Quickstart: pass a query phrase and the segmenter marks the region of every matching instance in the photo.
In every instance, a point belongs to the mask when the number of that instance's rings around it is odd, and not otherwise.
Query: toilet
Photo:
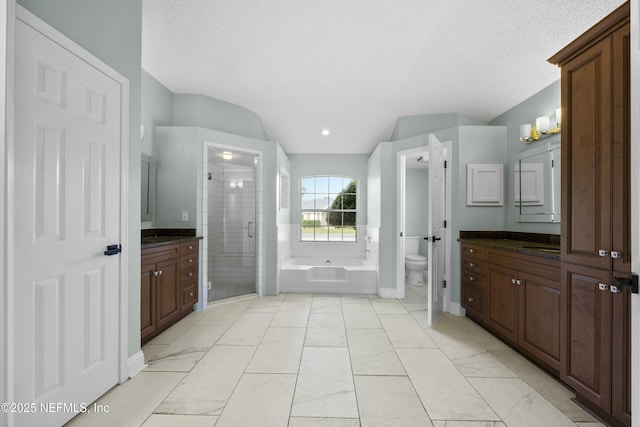
[[[423,272],[427,267],[427,258],[419,254],[419,243],[421,238],[417,236],[405,236],[405,257],[406,279],[407,283],[416,286],[424,286]]]

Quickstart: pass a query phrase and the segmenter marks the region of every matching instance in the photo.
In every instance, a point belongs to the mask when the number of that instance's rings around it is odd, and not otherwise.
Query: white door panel
[[[444,146],[434,135],[429,135],[429,174],[428,189],[429,193],[428,226],[429,233],[428,254],[428,301],[429,325],[434,324],[442,313],[444,306],[444,290],[443,286],[445,270],[446,241],[444,224],[446,203],[445,198],[445,169],[446,151]]]
[[[119,381],[119,318],[120,256],[104,256],[105,246],[120,243],[120,223],[121,92],[119,84],[78,57],[21,21],[16,20],[15,120],[15,270],[15,401],[40,403],[57,402],[72,405],[89,404]],[[15,425],[60,425],[76,414],[66,410],[53,413],[18,414]]]

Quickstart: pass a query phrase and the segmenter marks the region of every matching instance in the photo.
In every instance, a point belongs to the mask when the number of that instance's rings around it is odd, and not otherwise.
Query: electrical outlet
[[[207,285],[207,289],[210,290],[212,289],[212,282],[210,281],[208,281]]]
[[[181,221],[185,222],[189,220],[189,216],[188,211],[182,211],[181,216]]]

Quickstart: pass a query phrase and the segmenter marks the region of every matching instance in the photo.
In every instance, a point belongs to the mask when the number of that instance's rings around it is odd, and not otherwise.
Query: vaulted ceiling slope
[[[248,108],[261,116],[268,135],[290,153],[369,153],[379,142],[389,139],[398,116],[452,112],[458,112],[488,121],[560,78],[558,68],[545,62],[548,58],[624,2],[620,0],[227,0],[143,0],[142,67],[174,93],[199,93]],[[331,132],[327,137],[320,134],[325,128]]]

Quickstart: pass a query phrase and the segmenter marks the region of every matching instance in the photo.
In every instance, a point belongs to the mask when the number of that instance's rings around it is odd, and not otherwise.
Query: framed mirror
[[[152,157],[145,154],[141,154],[141,221],[153,221],[153,210],[155,194],[155,163]]]
[[[518,222],[541,222],[560,223],[560,178],[561,174],[560,151],[560,140],[528,150],[517,155],[514,167],[514,182],[516,214]]]

